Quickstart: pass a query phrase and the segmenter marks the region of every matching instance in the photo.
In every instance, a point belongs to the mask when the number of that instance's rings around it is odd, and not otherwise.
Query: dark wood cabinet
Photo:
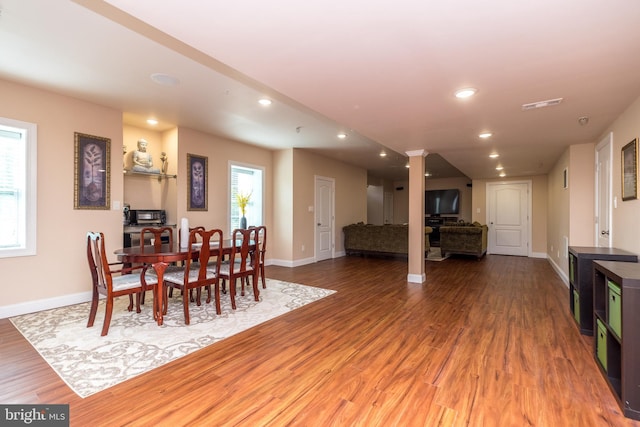
[[[593,335],[594,330],[593,315],[593,267],[592,262],[595,260],[602,260],[628,262],[638,262],[638,255],[621,249],[600,247],[585,247],[569,246],[569,295],[570,309],[581,333],[585,335]]]
[[[635,263],[608,261],[593,261],[593,283],[594,321],[597,331],[594,341],[594,356],[601,371],[607,381],[626,417],[640,420],[640,264]]]

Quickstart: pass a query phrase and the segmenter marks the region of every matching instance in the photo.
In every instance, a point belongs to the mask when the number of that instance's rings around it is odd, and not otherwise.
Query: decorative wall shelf
[[[170,178],[176,179],[177,175],[166,174],[160,173],[150,173],[128,170],[130,169],[124,169],[122,173],[126,176],[144,176],[152,178],[157,178],[160,183],[163,179],[172,179]]]

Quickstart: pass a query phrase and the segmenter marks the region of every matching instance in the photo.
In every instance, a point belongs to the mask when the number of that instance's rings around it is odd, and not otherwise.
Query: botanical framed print
[[[188,185],[187,204],[187,210],[194,211],[208,211],[208,192],[207,185],[208,163],[208,159],[207,157],[191,154],[187,154]]]
[[[637,138],[626,144],[622,149],[622,201],[637,199],[638,181],[638,140]]]
[[[76,132],[74,136],[75,143],[74,166],[74,209],[110,209],[110,139]]]

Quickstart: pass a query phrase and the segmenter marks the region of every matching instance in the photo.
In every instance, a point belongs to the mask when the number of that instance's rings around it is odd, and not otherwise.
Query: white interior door
[[[315,245],[315,255],[316,261],[319,261],[332,258],[334,245],[333,239],[334,233],[334,188],[335,182],[332,178],[315,177],[315,216],[316,222]]]
[[[511,183],[487,183],[487,212],[489,229],[488,234],[488,253],[493,254],[527,256],[529,251],[530,228],[529,223],[529,193],[530,182],[513,182]]]
[[[596,234],[595,239],[598,247],[611,247],[611,241],[612,237],[611,232],[611,167],[612,133],[610,133],[596,146]]]

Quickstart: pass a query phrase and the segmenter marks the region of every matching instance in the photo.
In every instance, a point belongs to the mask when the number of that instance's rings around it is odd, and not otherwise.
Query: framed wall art
[[[188,185],[187,204],[187,210],[192,211],[208,211],[208,192],[207,185],[208,163],[208,159],[207,157],[191,154],[187,154]]]
[[[76,132],[74,136],[75,144],[74,167],[74,209],[110,209],[110,139]]]
[[[637,199],[638,181],[638,139],[636,138],[625,145],[622,149],[622,201]]]

